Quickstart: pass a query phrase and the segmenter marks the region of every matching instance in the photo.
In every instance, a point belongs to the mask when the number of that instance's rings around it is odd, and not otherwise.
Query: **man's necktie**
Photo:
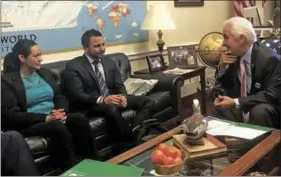
[[[245,65],[244,60],[241,59],[240,61],[240,65],[241,79],[241,98],[243,98],[247,97],[247,83],[246,76],[247,78],[246,73],[246,69]],[[243,115],[244,121],[245,123],[249,122],[249,113],[244,113],[243,111]]]
[[[241,59],[240,61],[240,65],[241,79],[241,97],[243,98],[247,96],[247,88],[246,73],[246,69],[245,65],[244,60]]]
[[[103,96],[107,96],[108,94],[108,90],[105,80],[102,75],[100,71],[99,70],[98,65],[100,62],[99,60],[95,60],[91,63],[94,65],[95,69],[95,73],[98,80],[99,88],[100,86],[101,95]]]

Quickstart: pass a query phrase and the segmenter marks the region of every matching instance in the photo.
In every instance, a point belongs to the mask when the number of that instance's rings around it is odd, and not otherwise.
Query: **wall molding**
[[[159,51],[158,50],[154,50],[152,51],[151,51],[139,53],[128,55],[127,55],[130,60],[131,61],[135,61],[142,60],[146,58],[146,56],[152,55],[159,54]],[[163,51],[163,56],[167,56],[168,54],[166,49],[164,50]]]

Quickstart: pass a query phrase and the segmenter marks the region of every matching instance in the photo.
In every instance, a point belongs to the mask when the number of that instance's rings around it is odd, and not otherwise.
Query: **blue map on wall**
[[[87,30],[93,28],[101,31],[107,44],[119,44],[141,42],[147,40],[147,31],[141,30],[140,29],[146,13],[146,1],[2,1],[1,16],[1,58],[9,52],[17,41],[25,38],[35,40],[39,45],[43,53],[63,52],[81,49],[81,35]]]

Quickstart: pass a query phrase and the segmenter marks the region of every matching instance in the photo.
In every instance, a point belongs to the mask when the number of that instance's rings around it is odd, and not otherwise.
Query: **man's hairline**
[[[87,46],[83,46],[82,45],[83,49],[87,47],[88,49],[89,47],[91,37],[102,37],[103,41],[104,45],[105,44],[104,37],[102,35],[100,36],[91,35],[89,38],[89,42],[88,42]]]

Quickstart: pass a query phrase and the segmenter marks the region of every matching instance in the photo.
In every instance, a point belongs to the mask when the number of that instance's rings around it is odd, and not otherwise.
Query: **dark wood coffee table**
[[[231,152],[225,153],[228,154],[222,157],[213,157],[210,159],[200,159],[196,160],[192,159],[185,163],[189,169],[186,169],[186,173],[181,175],[192,176],[199,176],[201,175],[206,176],[210,175],[223,176],[240,176],[244,175],[256,164],[266,155],[274,149],[280,142],[280,130],[274,130],[263,137],[258,143],[254,145],[248,150],[243,154],[233,161],[229,161]],[[116,164],[120,164],[136,166],[143,168],[145,168],[145,175],[152,175],[149,173],[152,169],[152,165],[150,159],[150,154],[153,150],[157,144],[171,141],[172,135],[178,134],[182,132],[181,127],[179,126],[167,132],[162,134],[155,138],[132,149],[109,160],[107,162]],[[207,166],[210,169],[206,170]],[[194,171],[187,171],[191,169]]]

